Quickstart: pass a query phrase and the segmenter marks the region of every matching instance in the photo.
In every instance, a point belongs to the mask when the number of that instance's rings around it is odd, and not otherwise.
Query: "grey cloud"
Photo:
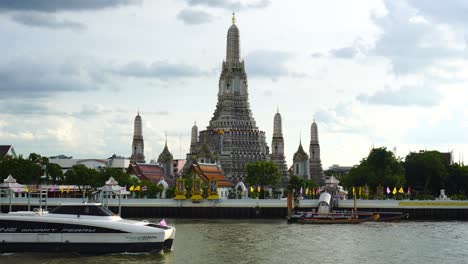
[[[371,55],[387,57],[391,61],[393,72],[400,75],[418,72],[437,62],[455,58],[466,57],[466,51],[454,48],[449,41],[444,39],[444,30],[429,21],[416,21],[413,19],[419,15],[418,10],[410,6],[405,1],[392,1],[386,0],[385,3],[388,13],[382,17],[373,16],[372,19],[377,26],[383,31],[382,35],[376,43],[374,48],[370,52]],[[450,4],[447,1],[443,4]]]
[[[466,25],[468,22],[466,18],[466,14],[468,13],[468,2],[465,0],[438,1],[426,1],[412,0],[408,0],[408,3],[412,6],[418,9],[423,16],[428,17],[443,23],[447,23],[462,24]]]
[[[12,16],[12,19],[16,22],[22,24],[26,26],[35,27],[43,27],[53,29],[70,29],[76,31],[80,31],[86,29],[86,26],[83,24],[65,19],[61,20],[58,19],[54,16],[44,14],[35,12],[31,13],[18,13]]]
[[[0,100],[0,111],[2,114],[21,115],[39,115],[41,116],[48,115],[51,111],[45,102],[34,100],[10,99],[9,99],[10,100]]]
[[[331,50],[330,52],[333,57],[341,58],[345,58],[345,59],[354,57],[358,54],[358,50],[353,46],[349,46],[351,47],[345,47]]]
[[[213,17],[212,15],[204,11],[195,10],[191,9],[184,9],[177,14],[177,18],[185,23],[185,24],[194,25],[202,24],[207,23],[212,21]]]
[[[46,97],[58,92],[83,91],[98,89],[96,85],[89,80],[89,70],[85,65],[73,66],[66,66],[47,63],[45,60],[39,62],[35,61],[17,59],[0,65],[0,98],[31,98]],[[63,71],[61,67],[75,68],[75,70]]]
[[[382,90],[380,90],[371,95],[361,94],[357,96],[357,100],[364,103],[376,105],[403,106],[412,106],[429,107],[434,106],[439,104],[442,99],[441,94],[436,90],[429,87],[416,86],[410,87],[411,86],[406,86],[396,90],[392,90],[387,87]]]
[[[253,77],[266,77],[275,80],[279,77],[288,75],[289,72],[286,66],[286,63],[289,58],[291,58],[291,54],[284,52],[280,51],[262,50],[257,50],[248,54],[245,59],[246,68],[248,73]]]
[[[256,8],[263,8],[268,7],[271,3],[271,1],[269,0],[245,1],[248,3],[243,3],[242,1],[234,0],[186,0],[189,5],[194,6],[205,6],[226,9],[230,11],[234,11],[238,10]]]
[[[41,0],[2,0],[0,3],[0,11],[30,11],[47,12],[72,11],[97,10],[102,9],[121,6],[128,5],[132,5],[141,3],[141,0],[49,0],[45,1]]]
[[[141,62],[132,62],[117,68],[118,69],[113,70],[114,73],[122,76],[133,77],[156,78],[163,79],[172,78],[195,77],[205,76],[207,72],[201,70],[194,66],[187,65],[183,64],[171,63],[164,61],[157,61],[148,65]]]

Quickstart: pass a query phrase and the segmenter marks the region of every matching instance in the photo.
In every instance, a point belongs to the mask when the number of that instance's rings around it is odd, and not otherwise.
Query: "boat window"
[[[82,215],[103,216],[110,216],[114,215],[114,213],[108,209],[100,206],[92,205],[68,205],[66,206],[60,206],[56,208],[55,208],[48,213],[53,214],[61,214]]]

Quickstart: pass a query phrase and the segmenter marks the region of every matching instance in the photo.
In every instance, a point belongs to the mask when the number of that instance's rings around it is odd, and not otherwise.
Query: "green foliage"
[[[394,156],[393,152],[389,151],[384,147],[372,149],[367,158],[362,160],[359,165],[355,166],[351,169],[350,173],[341,177],[341,183],[345,186],[349,188],[353,186],[361,186],[368,185],[373,190],[377,185],[388,186],[404,186],[406,181],[405,178],[404,168],[401,161]]]
[[[263,198],[266,196],[263,192],[264,186],[272,186],[276,185],[279,181],[280,177],[281,176],[277,166],[274,162],[268,161],[256,161],[258,162],[248,163],[245,169],[247,173],[246,182],[251,186],[260,186],[262,194],[261,197]]]
[[[452,200],[467,200],[467,197],[465,195],[461,194],[457,194],[453,195],[449,198]]]
[[[299,198],[300,191],[301,187],[303,191],[302,195],[305,196],[305,191],[307,188],[312,191],[312,188],[315,188],[319,186],[312,179],[306,180],[308,179],[303,179],[298,176],[294,175],[293,174],[290,178],[287,188],[288,193],[293,193],[295,199]]]
[[[468,195],[468,168],[467,166],[463,166],[457,163],[453,164],[448,167],[448,173],[449,175],[447,183],[445,184],[445,188],[447,193],[464,195],[464,196]]]
[[[436,151],[424,151],[426,152],[414,153],[410,153],[406,156],[405,163],[406,177],[408,184],[416,189],[428,194],[438,195],[441,189],[443,189],[448,177],[448,169],[444,162],[443,158],[440,152]]]
[[[50,163],[46,165],[46,172],[48,176],[49,179],[46,180],[49,180],[50,178],[50,183],[53,184],[59,184],[63,183],[64,179],[64,175],[61,168],[58,164],[52,163]]]

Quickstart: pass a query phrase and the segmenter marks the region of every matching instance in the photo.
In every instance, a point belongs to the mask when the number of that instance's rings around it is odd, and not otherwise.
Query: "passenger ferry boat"
[[[77,204],[64,204],[55,208],[49,212],[40,210],[33,212],[29,211],[11,212],[7,214],[0,214],[0,253],[15,252],[60,252],[97,253],[144,252],[170,250],[175,236],[175,228],[164,224],[130,220],[123,219],[98,203],[79,203]]]

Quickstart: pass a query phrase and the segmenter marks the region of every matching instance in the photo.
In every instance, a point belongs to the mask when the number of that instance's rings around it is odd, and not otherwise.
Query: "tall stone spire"
[[[195,149],[198,142],[198,128],[196,124],[196,122],[195,121],[191,131],[191,139],[190,152],[193,153],[194,151],[194,147]]]
[[[138,110],[138,113],[134,121],[134,133],[132,145],[132,150],[131,161],[135,163],[145,163],[144,148],[143,134],[142,127],[142,120]]]
[[[226,62],[231,63],[238,63],[240,60],[240,40],[239,31],[236,25],[235,24],[235,15],[233,12],[232,24],[228,31],[227,38]]]
[[[283,177],[281,180],[282,183],[287,184],[289,180],[286,162],[284,152],[284,140],[282,132],[282,119],[278,109],[274,117],[273,131],[272,144],[272,149],[271,160],[276,163],[280,172]]]
[[[314,120],[311,126],[311,138],[309,151],[310,157],[310,175],[312,179],[316,181],[319,185],[323,185],[325,182],[325,178],[322,167],[320,156],[320,148],[318,136],[318,130],[316,122]]]
[[[188,161],[184,170],[194,161],[201,162],[218,162],[221,166],[227,178],[233,181],[243,180],[244,176],[244,168],[247,163],[269,159],[269,149],[266,143],[265,133],[258,128],[250,108],[248,97],[248,91],[247,76],[245,72],[244,62],[240,60],[240,43],[239,30],[235,23],[235,17],[233,17],[233,23],[228,30],[227,39],[226,59],[222,64],[222,69],[218,85],[218,101],[213,115],[206,129],[199,132],[198,141],[191,154],[186,157]]]

